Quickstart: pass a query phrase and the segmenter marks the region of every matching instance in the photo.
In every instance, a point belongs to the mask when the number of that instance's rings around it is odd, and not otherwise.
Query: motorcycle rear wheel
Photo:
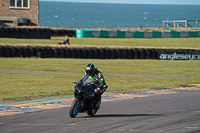
[[[100,101],[99,105],[95,105],[92,109],[88,110],[87,113],[89,116],[94,116],[96,114],[100,107],[101,102]]]
[[[82,101],[83,100],[81,100],[77,98],[76,97],[72,104],[69,112],[69,116],[72,118],[76,117],[78,114],[79,113]]]

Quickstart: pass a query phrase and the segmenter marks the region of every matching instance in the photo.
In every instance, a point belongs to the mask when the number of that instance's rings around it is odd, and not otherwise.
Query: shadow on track
[[[143,116],[147,117],[154,116],[164,116],[160,114],[104,114],[100,115],[96,114],[98,115],[92,116],[93,117],[112,117],[110,118],[119,117],[139,117]],[[90,115],[85,117],[91,117]]]

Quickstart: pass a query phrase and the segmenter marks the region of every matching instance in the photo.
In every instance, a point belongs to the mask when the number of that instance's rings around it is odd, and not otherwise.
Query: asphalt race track
[[[147,75],[131,74],[103,74],[106,75],[123,76],[129,76],[142,77],[146,77],[161,78],[184,78],[189,79],[200,78],[200,77],[184,76],[178,76],[162,75]],[[34,71],[18,70],[2,69],[0,69],[0,72],[7,73],[35,73],[50,74],[79,74],[83,75],[85,73],[80,73],[64,72],[57,72],[41,71]]]
[[[16,103],[0,104],[0,133],[73,133],[121,133],[131,132],[140,133],[200,133],[200,84],[189,84],[182,86],[171,86],[163,88],[153,88],[130,91],[126,91],[111,93],[104,93],[102,100],[102,104],[100,109],[94,117],[90,117],[85,113],[80,114],[75,118],[69,118],[69,108],[74,98],[73,96],[68,96],[37,100],[20,102]],[[0,69],[1,72],[28,73],[44,73],[46,72],[34,71],[6,70]],[[186,77],[182,76],[176,77],[160,75],[164,78],[200,78],[198,77]],[[122,75],[125,76],[147,76],[159,78],[159,75]],[[79,74],[77,73],[56,73],[59,74]],[[52,73],[51,71],[46,73]]]
[[[73,133],[124,133],[128,132],[141,133],[200,133],[200,91],[183,91],[178,93],[174,93],[162,95],[154,95],[146,97],[136,98],[128,98],[103,102],[101,107],[99,111],[94,117],[90,117],[85,114],[80,114],[75,118],[70,118],[68,114],[69,112],[69,107],[55,109],[45,110],[9,116],[0,117],[0,132],[3,133]]]

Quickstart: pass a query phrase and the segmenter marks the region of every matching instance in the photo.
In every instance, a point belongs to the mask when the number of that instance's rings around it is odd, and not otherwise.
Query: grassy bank
[[[134,30],[139,31],[163,31],[167,30],[180,31],[185,31],[196,30],[200,30],[200,27],[186,28],[179,28],[167,27],[169,28],[165,27],[154,27],[138,28],[121,28],[117,27],[113,28],[99,27],[95,27],[97,28],[78,28],[78,29],[79,29],[84,30],[123,30],[136,31]],[[14,28],[49,28],[51,27],[35,26],[17,26]],[[77,30],[77,29],[77,28],[52,28],[50,29],[55,30]]]
[[[5,45],[24,46],[44,46],[63,47],[97,47],[116,48],[165,48],[170,49],[168,48],[177,49],[200,49],[199,45],[200,39],[200,38],[159,38],[155,39],[155,38],[150,39],[144,38],[83,38],[79,39],[75,38],[69,38],[70,40],[71,45],[63,45],[61,46],[56,43],[58,42],[65,39],[65,37],[53,37],[50,39],[25,39],[5,38],[0,38],[0,45]]]
[[[84,73],[85,65],[92,62],[105,74],[106,82],[109,86],[108,91],[130,90],[155,87],[163,87],[177,85],[183,85],[191,83],[200,83],[200,78],[190,79],[166,78],[153,78],[137,77],[115,76],[106,75],[107,74],[133,74],[156,75],[192,76],[200,76],[200,71],[199,67],[200,61],[193,61],[189,60],[185,61],[152,60],[108,60],[86,59],[52,59],[30,58],[0,58],[0,69],[28,70],[37,71],[69,72]],[[71,82],[78,80],[83,76],[81,75],[53,74],[42,74],[36,73],[32,74],[16,73],[0,73],[0,101],[11,100],[23,100],[36,99],[45,97],[65,95],[69,95],[73,94],[74,85]],[[24,39],[4,38],[0,38],[0,45],[29,46],[42,46],[65,47],[98,47],[121,48],[163,48],[186,49],[200,49],[199,44],[200,38],[160,38],[156,39],[122,38],[84,38],[80,39],[74,38],[69,38],[71,45],[58,45],[57,42],[66,38],[62,37],[52,37],[52,39]]]
[[[200,61],[175,61],[153,60],[112,60],[72,59],[51,59],[29,58],[0,58],[0,69],[30,70],[39,71],[69,72],[85,73],[84,72],[85,65],[91,62],[105,74],[106,81],[109,87],[108,90],[109,91],[130,90],[139,89],[154,87],[163,87],[177,85],[183,85],[191,83],[200,83],[200,78],[192,79],[165,78],[153,78],[139,77],[117,76],[106,75],[106,74],[110,73],[117,74],[129,74],[164,75],[189,76],[200,76],[200,71],[199,67]],[[21,73],[0,73],[1,80],[0,81],[0,101],[9,100],[23,100],[36,99],[45,97],[65,95],[69,95],[73,94],[74,85],[72,82],[80,79],[82,75],[55,74],[47,74],[31,73],[27,74]]]

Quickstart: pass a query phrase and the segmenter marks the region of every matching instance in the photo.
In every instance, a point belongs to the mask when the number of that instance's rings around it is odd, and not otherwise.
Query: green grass
[[[198,49],[200,48],[199,46],[200,38],[159,38],[155,39],[137,38],[83,38],[79,39],[75,38],[69,38],[70,40],[71,45],[66,47],[98,47],[121,48],[165,48],[184,49],[189,48],[194,49]],[[59,45],[56,43],[58,42],[65,39],[64,37],[53,37],[50,39],[24,39],[4,38],[0,38],[0,45],[20,45],[39,46],[47,46],[64,47]]]
[[[106,74],[110,73],[117,74],[132,74],[167,75],[190,76],[200,76],[200,71],[199,67],[200,61],[179,61],[157,60],[110,60],[88,59],[52,59],[30,58],[0,58],[0,69],[30,70],[39,71],[71,72],[84,73],[84,69],[86,65],[91,62],[95,64],[97,68],[102,71],[105,75],[106,82],[109,86],[108,91],[132,90],[137,89],[149,88],[154,87],[163,87],[177,85],[183,85],[191,83],[200,83],[200,78],[192,79],[165,78],[151,78],[139,77],[117,76],[106,75]],[[36,74],[14,73],[0,73],[0,85],[0,101],[9,100],[23,100],[36,99],[44,97],[56,96],[65,95],[73,95],[74,84],[72,82],[80,79],[83,75],[54,74],[42,74],[34,73]]]
[[[52,59],[30,58],[0,58],[0,69],[28,70],[37,71],[69,72],[84,73],[84,69],[87,64],[93,62],[105,75],[106,81],[109,87],[108,91],[130,90],[155,87],[163,87],[177,85],[183,85],[191,83],[200,83],[200,78],[190,79],[166,78],[154,78],[119,76],[110,76],[105,74],[134,74],[155,75],[193,76],[199,77],[200,73],[199,65],[200,61],[196,60],[177,61],[161,60],[110,60],[88,59]],[[42,74],[34,73],[36,74],[13,73],[0,73],[0,101],[9,100],[23,100],[36,99],[46,97],[66,95],[72,95],[73,93],[74,86],[71,82],[78,80],[84,75],[51,74]],[[62,37],[52,37],[52,39],[22,39],[4,38],[0,38],[0,45],[35,46],[71,47],[98,47],[121,48],[155,48],[194,49],[200,49],[199,44],[200,38],[166,38],[150,39],[128,38],[84,38],[80,39],[74,38],[70,38],[71,45],[65,45],[61,46],[56,43],[66,38]]]
[[[108,47],[124,47],[145,48],[184,48],[199,48],[199,46],[200,38],[160,38],[154,39],[134,38],[101,38],[97,39],[93,38],[84,38],[80,39],[72,38],[71,41],[72,45],[83,45],[92,46],[99,47],[97,46]]]
[[[0,75],[2,78],[0,82],[1,86],[0,87],[0,95],[1,93],[0,99],[1,101],[8,100],[25,100],[36,99],[45,97],[67,95],[71,95],[73,94],[74,86],[73,82],[80,79],[83,75],[77,75],[55,74],[34,74],[4,73],[0,73]],[[200,79],[180,79],[148,78],[137,77],[115,76],[111,76],[105,75],[106,81],[109,87],[107,91],[117,91],[128,90],[141,89],[153,87],[163,87],[183,84],[194,83],[199,83]]]
[[[71,81],[72,82],[79,77],[74,75],[70,76],[70,81],[67,75],[57,74],[49,74],[51,75],[45,74],[31,74],[11,73],[0,73],[0,77],[2,77],[0,84],[1,84],[0,91],[1,97],[0,95],[0,100],[24,100],[35,99],[44,97],[49,96],[67,95],[72,94],[73,90]]]
[[[198,60],[177,60],[173,61],[169,60],[126,60],[120,59],[114,60],[88,59],[56,59],[26,58],[0,58],[0,69],[6,69],[27,70],[42,71],[73,72],[84,73],[84,69],[86,65],[87,64],[91,62],[95,64],[99,69],[105,73],[124,74],[137,74],[158,75],[165,75],[186,76],[198,76],[200,75],[200,71],[199,67],[200,61]]]

